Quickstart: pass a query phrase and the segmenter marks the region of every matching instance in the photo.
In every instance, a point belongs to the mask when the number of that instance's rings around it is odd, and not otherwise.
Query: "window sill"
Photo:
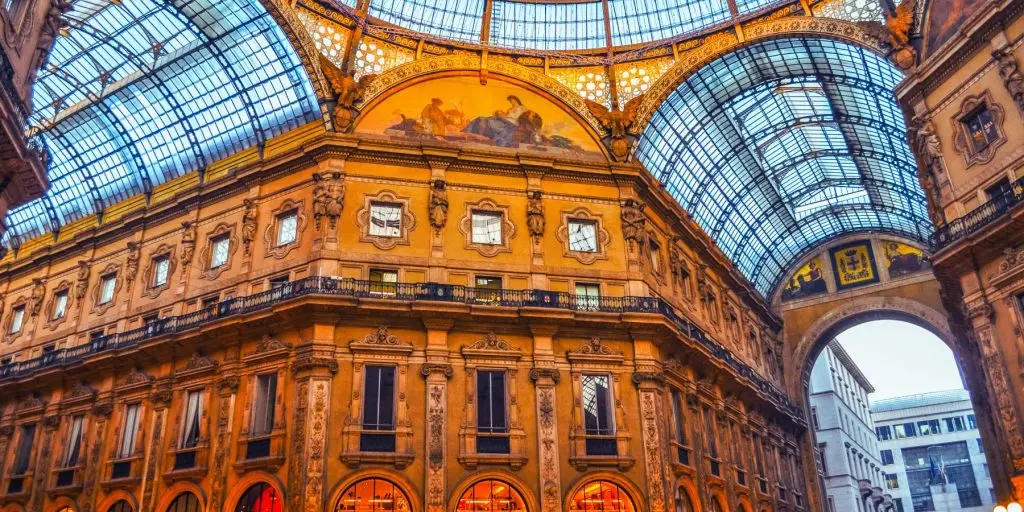
[[[100,485],[104,492],[109,493],[114,490],[119,490],[130,491],[136,489],[141,483],[141,478],[137,476],[129,476],[129,477],[114,479],[108,479],[100,483]]]
[[[285,463],[285,456],[272,456],[257,458],[238,460],[232,465],[236,473],[243,474],[259,469],[264,470],[270,473],[275,473]]]
[[[207,467],[198,464],[197,466],[190,468],[166,471],[163,475],[163,479],[170,483],[186,480],[198,483],[205,477],[208,471]]]
[[[571,456],[569,461],[571,465],[581,472],[586,470],[591,467],[615,467],[621,471],[626,471],[635,465],[636,459],[631,456],[595,456],[584,455],[580,456]]]
[[[386,452],[363,452],[356,451],[343,453],[339,459],[351,469],[357,469],[363,464],[383,464],[394,465],[395,469],[401,470],[407,467],[415,458],[414,454],[408,453]]]
[[[522,454],[499,454],[477,453],[459,455],[458,462],[468,469],[475,469],[480,465],[508,465],[514,472],[520,469],[527,463],[527,457]]]
[[[83,489],[83,484],[80,482],[76,482],[70,485],[61,487],[52,486],[47,489],[47,494],[50,499],[53,500],[61,496],[65,496],[74,497],[81,493]]]

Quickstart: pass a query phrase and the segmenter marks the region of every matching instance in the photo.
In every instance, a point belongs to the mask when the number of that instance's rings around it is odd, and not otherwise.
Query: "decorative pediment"
[[[522,356],[522,349],[512,346],[509,342],[500,338],[495,333],[490,332],[470,345],[463,345],[461,351],[464,357],[469,358],[487,358],[514,359],[519,360]]]
[[[353,351],[393,353],[410,354],[413,350],[412,345],[401,341],[398,337],[391,333],[387,326],[381,326],[369,333],[360,340],[351,340],[348,347]]]
[[[70,400],[86,398],[94,398],[98,391],[84,382],[78,382],[65,396],[65,400]]]
[[[574,350],[568,351],[567,358],[572,362],[598,362],[602,363],[615,362],[623,362],[625,358],[622,352],[614,350],[602,343],[600,337],[594,336],[585,344]]]
[[[178,377],[191,376],[216,371],[219,363],[211,357],[204,355],[199,352],[194,352],[190,357],[185,366],[176,372]]]
[[[122,383],[123,386],[127,386],[147,384],[152,381],[153,377],[147,373],[137,368],[133,368],[125,377]]]
[[[25,412],[44,408],[47,404],[47,402],[43,400],[39,394],[35,393],[31,393],[25,397],[19,405],[19,412]]]
[[[243,359],[247,361],[251,361],[255,359],[261,359],[269,357],[281,357],[287,355],[292,346],[271,334],[265,333],[257,344],[254,351],[245,355]]]

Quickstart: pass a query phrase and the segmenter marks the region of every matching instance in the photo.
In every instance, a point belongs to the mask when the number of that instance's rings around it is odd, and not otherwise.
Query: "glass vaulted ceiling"
[[[904,119],[892,91],[903,76],[886,60],[861,48],[833,40],[815,39],[779,39],[753,45],[713,62],[684,82],[657,111],[638,143],[637,156],[731,258],[762,294],[770,297],[788,270],[817,245],[843,234],[861,231],[891,232],[924,242],[932,227],[925,209],[925,198],[917,183],[914,159],[906,142]]]
[[[66,34],[56,39],[47,67],[39,73],[33,96],[32,129],[51,151],[50,188],[45,197],[11,211],[6,221],[5,245],[19,245],[22,241],[106,208],[115,203],[249,147],[262,145],[269,138],[321,116],[309,79],[280,27],[256,0],[76,0],[68,16],[71,21]]]
[[[606,45],[605,15],[602,1],[536,1],[492,0],[488,43],[500,46],[544,50],[580,50],[601,48]],[[728,0],[608,0],[608,14],[612,46],[641,44],[700,31],[755,12],[770,6],[792,3],[792,0],[735,0],[737,11],[731,12]],[[485,0],[370,0],[369,16],[404,28],[449,39],[477,43],[482,41]],[[342,0],[347,5],[354,6],[356,0]]]

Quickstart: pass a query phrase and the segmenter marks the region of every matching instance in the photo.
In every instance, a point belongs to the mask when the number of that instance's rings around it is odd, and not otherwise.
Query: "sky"
[[[906,322],[887,320],[878,320],[857,325],[839,334],[837,339],[875,389],[875,393],[868,395],[871,401],[941,390],[962,389],[963,385],[951,350],[937,337],[925,329]]]

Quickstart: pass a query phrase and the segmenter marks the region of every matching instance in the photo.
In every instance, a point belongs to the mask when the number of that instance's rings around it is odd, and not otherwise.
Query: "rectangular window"
[[[820,429],[820,425],[817,412],[817,408],[812,406],[811,409],[811,414],[812,424],[813,428],[817,430]]]
[[[504,371],[477,371],[477,453],[510,453],[510,444],[508,434],[506,391],[506,375]]]
[[[887,489],[899,489],[899,484],[898,475],[894,473],[895,474],[883,474],[886,484]]]
[[[883,465],[890,465],[894,463],[893,453],[891,449],[881,450],[881,461]]]
[[[713,475],[720,476],[720,462],[717,460],[719,456],[717,449],[717,439],[714,422],[713,414],[710,409],[704,408],[703,415],[705,431],[705,445],[707,449],[707,454],[710,460],[710,470]]]
[[[902,498],[895,498],[893,499],[895,506],[896,512],[905,512],[903,507]]]
[[[677,389],[672,389],[671,394],[671,400],[675,441],[680,445],[676,447],[677,462],[684,465],[690,465],[689,454],[689,449],[686,434],[686,427],[682,392]]]
[[[68,291],[66,290],[57,291],[54,297],[54,305],[52,317],[53,320],[58,320],[64,317],[66,312],[68,297]]]
[[[23,426],[15,459],[12,471],[12,475],[22,475],[28,471],[33,448],[36,426],[33,424]]]
[[[372,295],[387,296],[394,296],[397,291],[398,273],[394,270],[371,269],[369,273],[370,291]]]
[[[963,122],[967,129],[969,135],[970,143],[975,154],[984,151],[994,142],[998,139],[998,134],[994,119],[991,112],[986,105],[980,105],[972,112],[963,118]]]
[[[649,249],[651,261],[651,267],[654,272],[659,272],[661,263],[660,252],[660,247],[655,241],[651,240],[649,242]]]
[[[984,454],[984,446],[982,441],[979,437],[979,439],[976,439],[978,451],[979,453]]]
[[[297,237],[297,226],[298,214],[295,210],[279,214],[277,218],[278,225],[276,243],[277,246],[282,246],[295,242]]]
[[[916,434],[915,424],[911,422],[894,426],[895,436],[896,439],[901,439],[905,438],[916,437],[917,433]]]
[[[582,405],[584,420],[584,432],[586,436],[603,436],[601,437],[586,439],[586,451],[588,455],[613,455],[617,454],[615,439],[604,436],[613,436],[615,432],[612,409],[610,379],[608,375],[583,375],[581,379],[582,397]]]
[[[121,437],[116,455],[118,459],[128,458],[134,455],[137,435],[140,422],[140,409],[141,405],[137,403],[126,405],[121,432]]]
[[[501,299],[502,282],[502,278],[495,276],[476,276],[475,281],[476,296],[477,300],[487,303],[492,303],[497,302]]]
[[[397,237],[401,236],[401,229],[402,207],[400,204],[387,203],[371,203],[370,208],[370,216],[369,235],[373,236],[388,237]]]
[[[84,416],[78,415],[72,418],[69,430],[69,434],[67,448],[62,463],[62,467],[73,467],[77,465],[80,455],[84,420]]]
[[[116,286],[116,281],[117,277],[116,274],[109,274],[101,277],[101,286],[100,291],[99,304],[107,304],[113,300]]]
[[[568,222],[569,247],[571,251],[582,252],[597,252],[598,248],[597,233],[597,225],[595,221],[574,219],[570,219]]]
[[[472,242],[478,244],[495,245],[499,245],[503,243],[502,232],[502,214],[498,212],[473,211],[471,216],[472,232]]]
[[[22,329],[24,317],[25,307],[23,306],[19,306],[14,308],[12,312],[12,317],[10,326],[9,331],[11,334],[18,333]]]
[[[876,428],[876,434],[879,441],[890,440],[892,439],[892,429],[888,426],[880,426]]]
[[[395,433],[381,433],[394,431],[395,368],[391,366],[366,366],[364,384],[365,396],[363,407],[362,433],[360,439],[360,450],[368,452],[393,452],[395,448]]]
[[[228,234],[222,234],[212,239],[211,242],[210,263],[209,268],[213,269],[225,265],[228,261],[230,242]]]
[[[168,255],[161,255],[153,259],[153,276],[151,286],[155,287],[159,287],[168,283],[170,264],[170,259]]]
[[[941,433],[939,420],[934,419],[932,420],[921,421],[917,423],[919,435],[924,436],[929,435],[933,435]]]
[[[289,283],[289,278],[286,274],[285,276],[281,276],[269,279],[269,284],[271,289],[278,288],[285,285]]]
[[[946,427],[946,432],[958,432],[966,430],[966,425],[963,416],[958,416],[956,417],[944,418],[943,421]]]
[[[196,447],[199,441],[201,420],[204,408],[204,394],[202,390],[194,390],[187,393],[186,402],[183,414],[182,429],[179,441],[179,448],[184,449],[188,449]]]
[[[278,374],[274,373],[257,376],[255,394],[250,427],[250,435],[255,437],[268,435],[273,431],[276,401],[277,381]]]
[[[575,291],[578,310],[592,311],[596,311],[600,309],[600,285],[596,283],[576,283]]]
[[[1006,199],[1013,196],[1012,187],[1010,181],[1005,176],[985,189],[985,194],[989,201],[1002,199]]]
[[[968,424],[968,428],[971,430],[978,429],[977,425],[976,418],[974,414],[968,414],[967,417]]]

